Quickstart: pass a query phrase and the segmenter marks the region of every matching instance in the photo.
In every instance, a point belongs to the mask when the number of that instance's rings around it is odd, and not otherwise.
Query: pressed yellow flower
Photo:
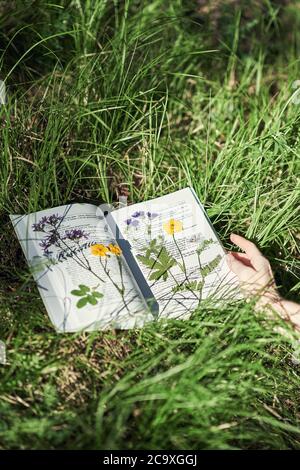
[[[109,251],[107,247],[105,245],[101,244],[95,244],[90,247],[92,255],[97,256],[105,257]]]
[[[109,244],[108,247],[109,251],[113,254],[117,256],[120,256],[122,253],[122,251],[119,246],[111,244]]]
[[[180,232],[183,230],[183,225],[181,221],[171,218],[170,220],[163,224],[163,227],[166,233],[170,235],[174,235],[175,233]]]

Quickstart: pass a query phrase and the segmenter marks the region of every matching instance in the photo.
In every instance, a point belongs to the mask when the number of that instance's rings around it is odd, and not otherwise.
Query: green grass
[[[299,103],[292,84],[299,79],[300,13],[293,1],[281,10],[279,2],[238,2],[235,8],[222,2],[209,12],[197,11],[196,2],[154,0],[150,2],[61,1],[54,3],[30,0],[0,3],[0,79],[6,79],[8,103],[0,107],[1,191],[0,261],[1,265],[0,305],[0,338],[6,343],[8,364],[0,366],[0,449],[176,448],[197,449],[229,448],[300,449],[299,367],[292,361],[295,342],[275,332],[273,323],[255,314],[250,303],[218,310],[202,308],[188,321],[151,324],[139,331],[60,335],[53,331],[8,219],[8,213],[24,213],[76,201],[115,201],[119,192],[127,192],[132,203],[191,185],[195,188],[227,249],[229,232],[236,231],[256,241],[272,263],[283,296],[299,301],[300,285],[299,241],[300,237],[300,174]]]

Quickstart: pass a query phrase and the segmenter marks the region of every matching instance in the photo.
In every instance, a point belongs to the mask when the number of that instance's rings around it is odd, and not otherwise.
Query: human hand
[[[246,253],[229,252],[226,257],[230,269],[235,273],[238,278],[242,292],[246,298],[253,297],[257,297],[256,308],[258,310],[263,309],[266,313],[270,307],[272,312],[276,312],[286,321],[292,324],[294,329],[300,332],[300,305],[294,302],[281,298],[277,291],[274,276],[269,262],[262,254],[255,244],[241,236],[235,234],[231,234],[230,238],[232,242]],[[286,335],[286,332],[281,329],[277,330]]]
[[[233,243],[243,250],[246,253],[230,252],[229,251],[226,257],[229,267],[236,275],[239,281],[242,292],[246,298],[254,296],[258,296],[261,304],[267,302],[279,300],[279,295],[277,292],[273,273],[269,262],[262,254],[255,244],[239,235],[231,234],[230,239]]]

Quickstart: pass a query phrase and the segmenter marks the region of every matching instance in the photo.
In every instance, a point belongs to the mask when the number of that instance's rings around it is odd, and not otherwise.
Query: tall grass
[[[152,324],[139,331],[64,335],[54,334],[10,226],[8,213],[25,213],[73,201],[115,201],[120,191],[129,194],[129,201],[136,202],[190,185],[197,191],[226,247],[230,231],[237,231],[256,241],[271,261],[283,295],[299,300],[300,167],[299,158],[299,104],[292,84],[298,79],[299,15],[292,3],[281,11],[276,2],[266,2],[250,17],[244,17],[244,5],[226,9],[224,5],[215,38],[208,16],[193,2],[155,0],[151,2],[61,1],[54,3],[42,1],[3,2],[0,8],[0,79],[5,80],[8,91],[6,106],[0,106],[1,190],[1,244],[0,339],[6,342],[8,364],[0,367],[0,448],[299,448],[299,367],[293,359],[296,342],[274,332],[274,324],[254,314],[251,304],[219,310],[201,309],[189,321]]]

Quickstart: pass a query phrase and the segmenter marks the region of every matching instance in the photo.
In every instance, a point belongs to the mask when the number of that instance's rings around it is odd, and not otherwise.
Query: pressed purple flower
[[[132,221],[131,219],[126,219],[125,221],[126,225],[129,225],[127,226],[131,225]]]
[[[46,253],[50,247],[51,245],[51,244],[48,239],[46,239],[46,238],[42,240],[40,244],[39,242],[39,246],[43,249],[44,253]]]
[[[56,224],[62,220],[62,216],[60,216],[57,214],[52,214],[52,215],[48,217],[48,223],[51,225],[58,225]]]
[[[48,232],[47,236],[43,238],[43,239],[39,244],[39,245],[43,250],[46,255],[46,251],[52,246],[56,246],[59,247],[59,242],[60,238],[58,232],[55,230],[50,230],[52,231]]]
[[[47,249],[48,250],[44,250],[44,255],[47,257],[51,257],[51,256],[53,253],[54,252],[50,251]]]
[[[139,225],[139,221],[135,219],[135,220],[132,221],[131,224],[133,227],[137,227]]]
[[[43,232],[46,225],[48,221],[47,217],[45,216],[44,216],[36,223],[32,224],[33,231],[41,231]]]
[[[65,232],[65,236],[64,234],[63,239],[74,240],[78,240],[82,238],[88,239],[88,236],[83,230],[74,228],[76,229],[66,230]]]
[[[143,217],[144,215],[144,211],[138,211],[133,214],[132,215],[133,218]]]
[[[44,228],[39,221],[38,223],[36,223],[32,224],[32,228],[34,232],[36,232],[43,231],[44,229]]]
[[[47,225],[54,226],[56,226],[62,219],[62,217],[57,214],[53,214],[48,217],[47,216],[43,216],[37,223],[32,224],[32,227],[33,231],[38,232],[44,232]]]
[[[156,213],[147,212],[147,214],[148,218],[152,219],[158,216],[158,214]]]
[[[43,239],[39,244],[39,245],[43,250],[47,250],[45,249],[49,248],[49,245],[47,240],[45,239]]]
[[[49,249],[51,245],[48,244],[46,240],[44,240],[39,244],[43,250],[43,252],[44,256],[49,257],[51,256],[53,252],[49,250]]]
[[[43,216],[40,220],[40,222],[43,226],[44,225],[48,223],[48,219],[47,216]]]

